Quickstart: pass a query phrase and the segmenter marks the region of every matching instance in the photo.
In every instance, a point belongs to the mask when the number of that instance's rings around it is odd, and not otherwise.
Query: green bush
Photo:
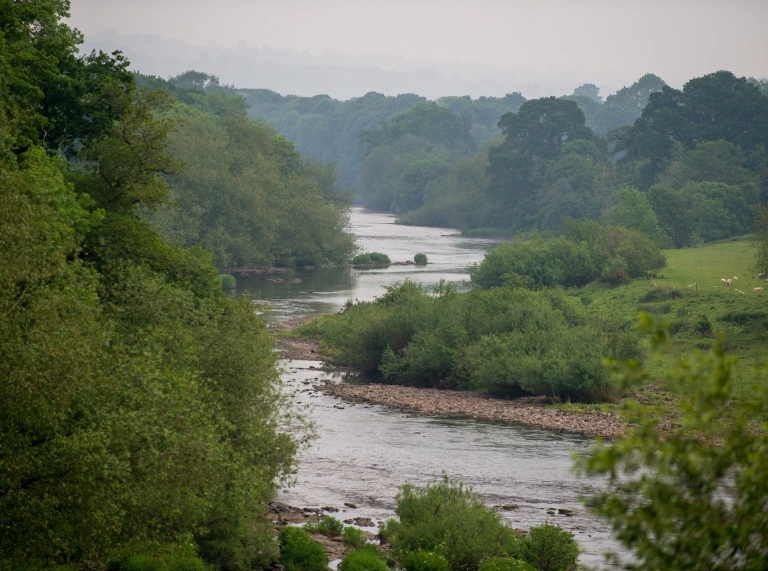
[[[671,312],[672,305],[671,302],[663,302],[661,303],[639,303],[636,308],[638,312],[645,312],[650,314],[659,315]]]
[[[642,295],[639,299],[639,303],[652,302],[661,302],[679,299],[683,297],[682,291],[671,287],[662,287],[660,288],[654,288]]]
[[[532,527],[527,535],[518,538],[514,552],[516,557],[528,563],[540,571],[566,571],[574,565],[579,553],[579,548],[571,533],[563,530],[558,526],[546,523],[539,526]]]
[[[532,566],[528,563],[520,560],[509,557],[505,557],[501,558],[492,558],[484,562],[478,571],[536,571],[536,568]]]
[[[328,517],[318,522],[314,527],[317,533],[319,533],[328,537],[336,537],[340,535],[344,532],[344,526],[342,522],[333,517]]]
[[[279,542],[281,554],[281,560],[285,571],[325,571],[328,562],[327,557],[321,545],[313,540],[307,531],[298,527],[289,526],[284,528],[279,535]]]
[[[405,554],[402,559],[401,564],[404,571],[449,571],[449,566],[448,561],[442,556],[438,554],[422,550],[418,550]]]
[[[761,320],[768,317],[768,313],[761,311],[742,311],[738,312],[730,312],[725,314],[718,319],[721,321],[735,323],[739,325],[746,325],[749,321],[756,320]]]
[[[390,264],[391,262],[390,258],[384,254],[376,252],[371,252],[358,255],[353,258],[352,263],[354,265],[379,265]]]
[[[414,256],[414,262],[418,265],[426,265],[428,261],[426,255],[422,253],[419,253]]]
[[[236,288],[236,278],[229,274],[220,274],[216,277],[224,290],[231,290]]]
[[[274,538],[274,531],[270,521],[246,519],[238,522],[226,522],[216,523],[206,528],[205,533],[201,533],[195,536],[200,555],[206,562],[226,571],[248,571],[255,567],[267,567],[278,559],[279,553]]]
[[[393,543],[395,539],[397,532],[399,528],[399,521],[393,518],[389,518],[379,532],[379,537],[382,544]]]
[[[374,545],[365,545],[346,554],[339,566],[339,571],[388,571],[387,565],[378,547]]]
[[[374,301],[351,304],[340,314],[321,318],[312,323],[311,332],[321,337],[321,346],[333,362],[359,367],[369,374],[380,374],[394,383],[417,386],[456,387],[506,395],[534,394],[588,401],[616,397],[617,392],[602,364],[603,356],[619,359],[642,359],[642,353],[635,334],[622,324],[606,320],[587,321],[584,308],[578,301],[551,290],[533,292],[522,289],[499,288],[461,293],[442,285],[435,294],[407,281],[400,285],[389,287],[384,295]]]
[[[406,483],[396,496],[397,506],[396,512],[400,519],[400,525],[394,541],[394,553],[400,561],[405,561],[410,553],[421,551],[438,552],[447,560],[451,571],[476,569],[481,561],[491,556],[506,555],[513,537],[511,531],[501,520],[499,515],[485,506],[481,499],[469,488],[444,476],[443,480],[432,483],[423,488],[418,488]]]
[[[615,226],[602,226],[595,222],[571,222],[567,223],[561,235],[547,239],[536,233],[527,238],[516,237],[513,242],[501,244],[487,252],[482,262],[470,268],[471,281],[474,285],[485,288],[513,285],[535,289],[557,286],[583,286],[596,280],[616,285],[627,282],[630,278],[645,276],[648,271],[663,268],[666,264],[666,258],[657,245],[646,235],[638,231]]]
[[[358,548],[366,544],[366,540],[361,530],[351,526],[344,528],[342,536],[343,544],[348,547],[354,548]]]

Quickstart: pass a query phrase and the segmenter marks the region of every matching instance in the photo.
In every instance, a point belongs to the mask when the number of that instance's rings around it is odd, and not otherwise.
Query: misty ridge
[[[332,52],[317,55],[264,45],[247,44],[242,39],[232,46],[224,46],[211,41],[205,46],[189,44],[182,39],[165,39],[155,35],[123,35],[110,28],[86,37],[80,53],[103,50],[107,54],[119,49],[132,64],[132,68],[146,74],[168,78],[191,69],[201,70],[218,76],[223,84],[230,84],[242,88],[265,88],[284,94],[307,96],[326,94],[336,99],[349,99],[373,91],[388,95],[415,93],[432,100],[446,95],[503,96],[508,93],[519,92],[529,99],[552,95],[556,96],[567,95],[586,81],[596,83],[604,93],[610,93],[633,82],[637,77],[618,77],[611,72],[600,76],[571,71],[545,72],[532,69],[455,61],[450,63],[381,54],[359,56]]]

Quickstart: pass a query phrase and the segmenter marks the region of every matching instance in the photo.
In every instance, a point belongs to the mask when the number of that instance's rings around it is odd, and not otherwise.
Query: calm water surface
[[[571,474],[572,456],[587,451],[592,441],[573,435],[473,420],[410,417],[401,412],[379,406],[353,405],[305,390],[318,380],[328,378],[344,383],[342,378],[311,369],[320,365],[314,361],[286,361],[284,380],[296,393],[296,404],[307,406],[308,415],[316,422],[319,437],[301,456],[296,485],[280,492],[278,500],[301,507],[343,506],[346,501],[359,506],[340,513],[341,519],[360,516],[383,520],[394,515],[396,489],[406,480],[421,485],[441,477],[445,473],[475,487],[489,505],[518,505],[501,513],[516,526],[524,528],[549,520],[573,532],[583,548],[580,562],[593,566],[605,566],[602,554],[609,550],[620,551],[607,526],[585,513],[578,497],[588,491],[588,483]],[[430,287],[445,279],[466,288],[467,266],[482,259],[486,247],[494,241],[461,237],[455,230],[395,225],[393,215],[354,209],[351,224],[363,250],[386,253],[394,261],[412,260],[416,253],[425,253],[430,261],[426,267],[400,266],[371,270],[343,268],[322,270],[290,270],[278,277],[302,280],[297,284],[265,282],[265,276],[238,279],[238,290],[270,306],[270,318],[276,320],[337,311],[349,300],[370,300],[384,292],[383,288],[409,278]],[[549,508],[570,508],[576,516],[546,515]]]

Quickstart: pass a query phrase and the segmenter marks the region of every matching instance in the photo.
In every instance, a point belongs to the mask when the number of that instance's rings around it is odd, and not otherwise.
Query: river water
[[[318,438],[302,453],[295,485],[278,493],[278,500],[300,507],[332,506],[345,510],[336,515],[343,519],[360,516],[383,520],[394,515],[396,489],[406,481],[422,485],[446,475],[473,486],[489,505],[518,507],[501,511],[503,517],[522,529],[550,520],[573,532],[582,549],[581,562],[589,566],[608,567],[602,558],[605,551],[621,551],[606,525],[585,512],[578,498],[589,491],[590,484],[572,474],[573,456],[587,452],[592,440],[575,435],[467,419],[410,417],[402,412],[379,406],[352,405],[306,389],[319,380],[329,378],[344,383],[347,379],[317,370],[321,363],[314,361],[286,361],[284,380],[296,393],[295,400],[316,423]],[[316,270],[287,270],[282,283],[266,282],[275,275],[238,279],[238,290],[269,306],[270,319],[277,320],[338,311],[349,300],[370,300],[384,292],[383,288],[409,278],[430,287],[445,279],[466,288],[467,266],[480,261],[491,240],[461,237],[455,230],[395,225],[393,215],[355,209],[350,219],[362,250],[386,253],[393,262],[411,260],[416,253],[425,253],[430,261],[426,267],[398,266],[372,270],[344,268]],[[551,509],[566,508],[576,513],[571,517],[547,514]],[[344,508],[344,502],[357,505],[357,509]],[[301,283],[288,283],[297,277]]]

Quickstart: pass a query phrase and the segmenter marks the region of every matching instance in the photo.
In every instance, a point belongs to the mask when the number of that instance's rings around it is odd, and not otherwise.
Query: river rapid
[[[597,483],[577,478],[572,472],[573,456],[587,452],[593,440],[581,436],[468,419],[412,417],[400,411],[374,405],[352,404],[307,389],[326,378],[339,382],[356,382],[341,375],[322,372],[318,361],[285,361],[284,382],[295,391],[294,399],[315,423],[318,437],[301,455],[295,486],[280,491],[277,500],[300,507],[337,507],[339,519],[368,517],[381,521],[394,515],[396,490],[407,480],[420,486],[445,474],[473,486],[489,506],[507,506],[499,512],[516,527],[524,528],[549,521],[573,532],[582,547],[581,563],[594,567],[609,568],[602,555],[608,551],[623,552],[613,539],[607,525],[588,514],[578,499]],[[408,279],[430,287],[445,279],[466,289],[467,267],[480,260],[492,240],[462,237],[456,230],[395,225],[393,215],[354,208],[350,223],[362,250],[386,253],[394,263],[413,259],[416,252],[428,255],[428,266],[397,266],[368,270],[345,268],[309,270],[297,269],[281,273],[282,283],[264,281],[276,275],[260,275],[238,279],[238,291],[268,306],[271,321],[339,311],[348,300],[370,300],[384,292],[383,288]],[[574,511],[574,516],[559,515],[558,507]],[[354,509],[343,506],[346,502],[358,506]],[[301,283],[288,283],[298,278]]]

